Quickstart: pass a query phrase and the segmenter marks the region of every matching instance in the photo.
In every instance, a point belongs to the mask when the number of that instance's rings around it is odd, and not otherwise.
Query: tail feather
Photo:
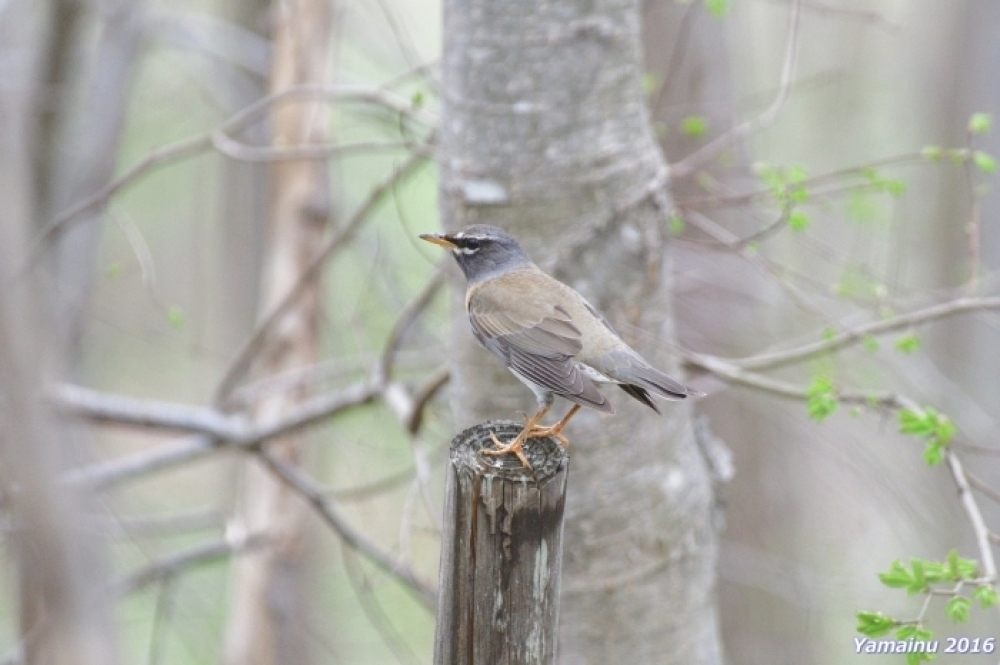
[[[702,396],[702,393],[680,383],[649,365],[641,358],[636,355],[617,354],[613,359],[612,368],[605,372],[607,376],[632,388],[638,388],[655,393],[667,399],[674,400],[684,399],[690,396]],[[626,389],[628,393],[646,404],[646,400],[639,397],[633,392]]]
[[[658,415],[662,413],[651,397],[648,391],[638,386],[627,384],[619,384],[620,388],[629,395],[655,411]]]

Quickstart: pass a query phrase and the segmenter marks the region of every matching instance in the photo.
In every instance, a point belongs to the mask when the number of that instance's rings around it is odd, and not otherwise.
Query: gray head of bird
[[[511,271],[532,267],[533,263],[514,238],[500,228],[489,225],[472,225],[453,233],[439,234],[421,234],[421,239],[449,249],[463,271],[468,282],[472,283],[485,280]]]

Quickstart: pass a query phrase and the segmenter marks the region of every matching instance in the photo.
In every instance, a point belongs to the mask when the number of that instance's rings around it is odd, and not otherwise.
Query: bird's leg
[[[552,437],[558,440],[562,444],[564,448],[568,447],[569,443],[568,439],[561,433],[572,417],[578,412],[581,407],[579,404],[575,404],[567,413],[564,417],[551,427],[542,427],[534,426],[529,433],[527,438],[539,438]]]
[[[495,456],[500,456],[511,453],[515,454],[526,468],[530,470],[531,466],[524,454],[522,447],[525,440],[535,436],[531,433],[539,429],[537,425],[553,405],[550,400],[540,406],[539,410],[531,417],[525,419],[525,427],[513,440],[506,444],[501,443],[494,433],[490,431],[490,436],[497,447],[482,451],[484,455]]]

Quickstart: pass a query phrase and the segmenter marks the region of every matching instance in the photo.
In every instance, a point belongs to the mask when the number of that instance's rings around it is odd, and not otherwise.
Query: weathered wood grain
[[[547,664],[555,662],[562,552],[562,528],[569,457],[560,445],[552,439],[531,439],[524,448],[533,469],[525,469],[512,454],[500,458],[481,455],[480,451],[493,445],[488,433],[494,430],[501,441],[508,441],[520,431],[522,424],[509,421],[492,421],[468,429],[453,439],[446,491],[434,664],[439,665],[503,664],[508,665]]]

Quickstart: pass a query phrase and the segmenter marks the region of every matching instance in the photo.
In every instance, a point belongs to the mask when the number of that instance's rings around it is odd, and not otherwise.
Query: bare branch
[[[341,391],[319,395],[304,402],[273,423],[249,424],[244,417],[227,415],[209,407],[195,407],[151,400],[141,400],[95,391],[77,386],[62,386],[54,392],[52,398],[60,408],[73,415],[101,422],[165,430],[193,432],[199,435],[114,460],[75,470],[65,476],[65,482],[90,484],[97,488],[105,488],[136,477],[181,464],[205,455],[228,443],[253,449],[270,438],[292,432],[324,419],[332,417],[345,410],[375,400],[381,388],[367,382],[361,382]]]
[[[984,582],[994,585],[997,581],[997,569],[990,542],[991,534],[986,524],[961,462],[951,447],[946,447],[944,452],[950,473],[959,493],[960,500],[974,533],[983,566]],[[807,399],[805,387],[771,379],[745,370],[721,359],[695,354],[686,354],[687,361],[724,379],[759,389],[779,396],[800,399]],[[869,394],[837,393],[837,399],[842,402],[864,404],[876,403],[881,407],[893,410],[906,409],[919,410],[919,406],[912,400],[902,395],[873,393]],[[990,498],[996,498],[995,493],[990,493]]]
[[[960,501],[972,526],[982,562],[984,576],[990,584],[995,584],[997,580],[997,571],[996,564],[989,538],[989,530],[986,525],[977,501],[971,489],[963,467],[954,451],[949,448],[945,448],[945,458],[954,481],[958,489]]]
[[[351,143],[309,144],[276,148],[248,145],[233,139],[220,131],[212,134],[212,145],[220,153],[235,160],[258,163],[305,159],[326,159],[333,156],[351,153],[368,153],[384,151],[412,150],[417,144],[411,140],[379,141],[363,141]]]
[[[267,468],[309,503],[324,521],[340,535],[344,543],[367,558],[388,574],[402,583],[426,608],[433,611],[436,603],[436,593],[430,584],[418,577],[415,572],[402,562],[394,559],[376,545],[366,539],[362,532],[351,526],[328,499],[322,487],[296,467],[276,458],[265,449],[260,449],[257,455]]]
[[[214,542],[198,545],[189,549],[158,559],[131,573],[115,584],[116,594],[121,596],[135,592],[151,584],[169,579],[192,568],[225,559],[235,554],[245,553],[267,545],[271,540],[264,534],[252,534],[238,541],[231,539],[225,539]]]
[[[412,434],[416,434],[421,427],[424,411],[426,406],[442,387],[448,383],[451,377],[450,368],[442,367],[427,380],[424,385],[417,389],[413,396],[413,404],[410,416],[405,424],[408,431]]]
[[[749,371],[728,360],[713,356],[681,351],[684,361],[692,366],[709,372],[718,377],[730,382],[761,390],[776,396],[799,400],[807,399],[807,386],[774,379],[758,373]],[[848,404],[871,405],[896,411],[901,408],[916,409],[920,408],[915,402],[905,396],[889,392],[836,392],[838,401]]]
[[[745,122],[720,136],[671,166],[672,177],[681,178],[686,177],[702,166],[722,153],[732,145],[757,131],[770,125],[775,121],[787,102],[792,91],[800,27],[800,19],[802,0],[793,0],[790,8],[789,23],[778,93],[770,106],[759,116]]]
[[[58,214],[43,228],[33,243],[24,270],[33,266],[55,235],[67,225],[89,212],[106,204],[108,200],[156,168],[184,160],[215,149],[226,154],[216,143],[223,143],[219,137],[229,137],[262,117],[272,106],[296,98],[319,98],[330,101],[358,101],[373,104],[429,127],[436,126],[436,118],[419,110],[412,102],[386,89],[376,87],[347,85],[326,87],[306,86],[291,87],[263,98],[241,110],[223,122],[217,129],[156,149],[102,188]]]
[[[222,440],[235,441],[245,440],[250,428],[244,417],[226,415],[214,409],[152,400],[139,399],[98,391],[69,384],[61,384],[52,392],[52,399],[64,412],[100,423],[110,423],[152,429],[201,434]]]
[[[966,477],[971,487],[977,490],[995,502],[1000,503],[1000,493],[991,487],[988,483],[967,472]]]
[[[375,374],[382,383],[387,383],[392,376],[396,358],[403,339],[415,322],[431,303],[438,292],[445,282],[445,267],[446,263],[442,261],[438,265],[432,277],[403,310],[397,318],[387,338]]]
[[[430,145],[426,144],[413,151],[407,160],[400,164],[380,183],[373,189],[348,221],[328,238],[299,277],[295,284],[260,323],[238,352],[216,391],[215,402],[222,404],[249,369],[265,340],[270,327],[281,317],[303,292],[312,279],[334,253],[342,248],[396,184],[412,175],[431,154]]]
[[[822,353],[832,352],[863,340],[866,336],[879,335],[965,312],[1000,309],[1000,297],[962,297],[909,313],[851,328],[835,334],[826,339],[785,351],[759,355],[748,358],[729,360],[733,364],[745,369],[763,370],[768,369],[809,358]]]

